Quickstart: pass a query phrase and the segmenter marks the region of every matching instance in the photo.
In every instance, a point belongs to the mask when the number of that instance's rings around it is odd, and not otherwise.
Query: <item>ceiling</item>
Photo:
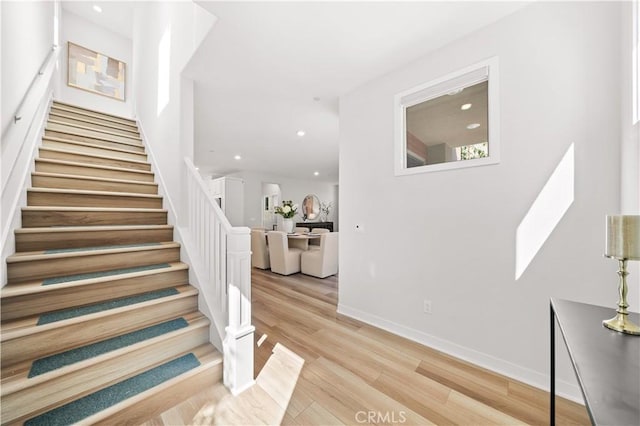
[[[263,172],[278,176],[338,182],[339,97],[372,80],[401,67],[450,42],[518,10],[528,2],[430,2],[222,2],[196,1],[199,5],[219,18],[184,72],[195,81],[195,162],[205,174],[226,174],[238,171]],[[133,2],[98,2],[103,8],[103,14],[94,13],[89,2],[66,2],[64,8],[90,19],[130,38]],[[299,130],[305,131],[304,137],[296,136]],[[118,7],[120,11],[105,13]]]
[[[61,1],[62,8],[86,19],[93,23],[109,29],[114,32],[128,39],[132,39],[133,19],[133,10],[136,2],[120,1]],[[99,13],[93,9],[94,5],[98,6],[103,10]]]
[[[440,96],[407,108],[407,129],[423,143],[428,146],[438,145],[444,143],[450,147],[456,147],[484,142],[488,141],[488,82],[484,81],[457,91]],[[469,105],[468,109],[461,109],[462,105]],[[479,125],[472,128],[466,127],[473,124]]]
[[[196,82],[195,108],[196,160],[202,171],[221,174],[244,170],[260,171],[294,178],[338,181],[339,97],[372,80],[419,58],[425,54],[515,11],[523,6],[523,2],[450,2],[196,2],[217,17],[218,21],[187,68],[187,72]],[[305,130],[305,137],[296,136],[297,130]],[[240,155],[242,160],[234,160],[234,155]]]

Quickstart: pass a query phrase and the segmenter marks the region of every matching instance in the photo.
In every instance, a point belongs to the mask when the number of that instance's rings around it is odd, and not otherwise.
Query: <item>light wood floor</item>
[[[548,424],[548,393],[456,359],[416,343],[336,313],[338,281],[335,276],[322,280],[298,274],[286,277],[253,268],[253,322],[256,327],[256,342],[266,335],[255,353],[255,370],[258,375],[257,386],[235,398],[221,385],[214,389],[207,389],[178,406],[149,421],[147,425],[214,424],[356,425],[360,424],[453,425]],[[557,398],[557,424],[590,424],[585,408],[578,404]]]

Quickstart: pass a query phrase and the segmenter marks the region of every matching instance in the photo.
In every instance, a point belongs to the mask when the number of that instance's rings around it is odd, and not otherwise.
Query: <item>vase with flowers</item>
[[[294,223],[292,219],[297,213],[298,205],[294,203],[290,200],[282,202],[282,206],[278,206],[274,209],[276,214],[281,215],[283,219],[283,231],[288,233],[292,233],[294,229]]]

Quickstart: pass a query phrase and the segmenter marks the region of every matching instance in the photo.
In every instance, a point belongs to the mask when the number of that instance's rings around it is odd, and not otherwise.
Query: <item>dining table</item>
[[[297,248],[305,251],[309,249],[309,241],[312,239],[316,239],[320,238],[320,234],[308,233],[290,233],[292,234],[287,234],[288,242],[290,248]]]

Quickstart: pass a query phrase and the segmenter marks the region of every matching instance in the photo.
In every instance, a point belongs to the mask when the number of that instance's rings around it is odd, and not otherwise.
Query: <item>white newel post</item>
[[[224,371],[223,379],[225,385],[235,396],[254,384],[253,371],[254,332],[255,327],[251,325],[251,263],[250,240],[250,229],[245,227],[233,228],[227,236],[227,271],[229,324],[226,328],[226,335],[224,339]]]

